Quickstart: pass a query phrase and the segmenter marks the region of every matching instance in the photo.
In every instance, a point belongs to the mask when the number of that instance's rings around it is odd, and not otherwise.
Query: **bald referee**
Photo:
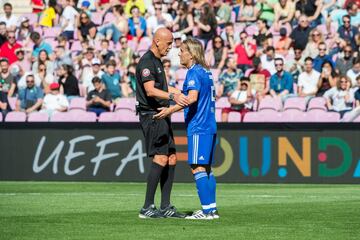
[[[173,35],[167,28],[159,28],[154,35],[150,50],[143,55],[138,64],[136,70],[136,88],[137,110],[139,117],[141,126],[145,139],[146,147],[148,156],[153,158],[150,171],[148,176],[145,202],[139,214],[139,218],[162,218],[166,217],[175,218],[183,218],[186,216],[178,212],[176,208],[170,203],[170,198],[173,182],[176,163],[176,151],[171,124],[170,117],[158,120],[154,120],[153,116],[158,113],[160,108],[169,106],[169,102],[173,101],[179,105],[184,106],[188,104],[188,100],[181,92],[175,88],[168,87],[163,66],[160,58],[166,56],[171,48],[173,43]],[[161,187],[161,203],[159,211],[155,206],[154,201],[155,193],[159,182]]]

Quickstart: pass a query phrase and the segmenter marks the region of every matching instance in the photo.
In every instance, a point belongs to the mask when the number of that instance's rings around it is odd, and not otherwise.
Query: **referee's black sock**
[[[161,204],[160,208],[163,209],[164,209],[169,206],[170,202],[170,197],[173,183],[175,168],[176,165],[167,165],[164,169],[161,176],[160,182],[162,194],[161,197]]]
[[[164,167],[154,162],[152,162],[152,163],[149,175],[148,176],[147,183],[147,187],[145,201],[143,208],[147,209],[150,205],[154,204],[154,198],[157,187]]]

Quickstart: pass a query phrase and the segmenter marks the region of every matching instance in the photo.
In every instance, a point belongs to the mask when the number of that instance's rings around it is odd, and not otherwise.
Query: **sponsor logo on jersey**
[[[194,86],[195,85],[195,81],[193,80],[191,80],[188,82],[188,86]]]

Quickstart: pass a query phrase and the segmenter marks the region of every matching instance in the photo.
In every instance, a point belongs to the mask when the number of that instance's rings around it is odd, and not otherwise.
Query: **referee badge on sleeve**
[[[188,82],[188,86],[190,86],[190,87],[195,85],[195,80],[191,80]]]
[[[150,70],[146,68],[144,70],[143,68],[142,75],[144,77],[148,77],[150,74]]]

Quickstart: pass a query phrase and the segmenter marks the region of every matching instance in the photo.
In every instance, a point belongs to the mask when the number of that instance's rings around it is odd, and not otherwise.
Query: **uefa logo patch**
[[[144,77],[148,77],[150,74],[150,70],[146,68],[142,71],[142,76]]]
[[[195,84],[195,80],[191,80],[188,82],[188,86],[194,86]]]

